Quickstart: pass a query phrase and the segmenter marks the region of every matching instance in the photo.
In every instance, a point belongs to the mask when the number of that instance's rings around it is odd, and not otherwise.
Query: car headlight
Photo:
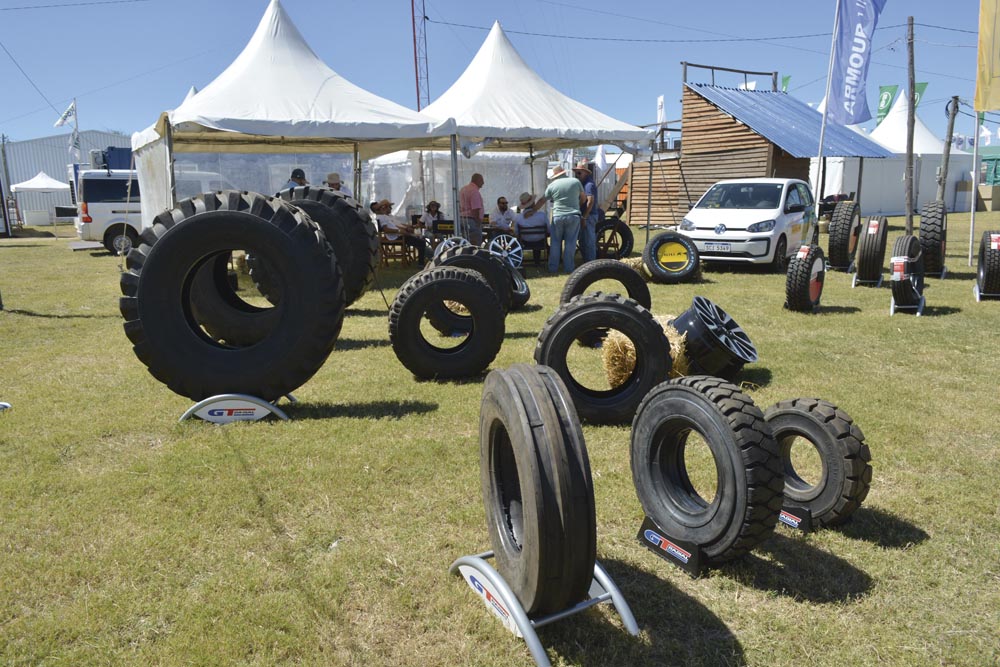
[[[691,231],[695,230],[695,224],[691,221],[685,218],[684,218],[680,224],[679,227],[680,230]]]
[[[769,232],[773,230],[775,226],[775,220],[770,220],[751,224],[747,229],[747,231],[752,233],[765,232]]]

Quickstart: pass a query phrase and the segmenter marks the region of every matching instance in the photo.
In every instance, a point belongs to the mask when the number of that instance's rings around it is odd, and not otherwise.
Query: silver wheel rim
[[[454,247],[467,246],[471,245],[471,243],[463,237],[453,236],[442,241],[434,250],[433,257],[436,258],[444,252]]]
[[[489,252],[495,256],[510,263],[514,268],[518,268],[522,265],[523,257],[523,249],[517,238],[506,234],[500,234],[491,240],[488,247]]]

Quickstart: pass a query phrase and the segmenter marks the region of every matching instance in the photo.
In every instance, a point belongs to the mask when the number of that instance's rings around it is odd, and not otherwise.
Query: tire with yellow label
[[[700,260],[699,254],[694,242],[685,236],[674,232],[663,232],[653,237],[643,250],[643,263],[651,275],[654,282],[668,284],[677,283],[692,279],[697,273]]]

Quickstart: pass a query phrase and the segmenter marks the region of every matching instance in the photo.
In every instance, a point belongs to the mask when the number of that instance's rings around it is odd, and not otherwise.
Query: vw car
[[[812,242],[817,229],[814,198],[807,183],[798,179],[756,178],[719,181],[710,187],[683,219],[679,227],[679,232],[690,238],[695,244],[703,261],[732,262],[769,264],[778,271],[784,272],[789,258],[803,244]]]

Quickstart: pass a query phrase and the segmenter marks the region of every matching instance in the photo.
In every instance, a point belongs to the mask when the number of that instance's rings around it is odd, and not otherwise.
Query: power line
[[[53,111],[57,114],[61,113],[52,103],[35,83],[33,80],[21,66],[4,44],[0,41],[0,46],[17,68],[41,97],[42,97]]]
[[[54,4],[27,6],[10,7],[0,8],[0,11],[28,10],[54,8],[80,7],[97,5],[120,4],[144,2],[148,2],[151,0],[95,0],[87,2]]]

